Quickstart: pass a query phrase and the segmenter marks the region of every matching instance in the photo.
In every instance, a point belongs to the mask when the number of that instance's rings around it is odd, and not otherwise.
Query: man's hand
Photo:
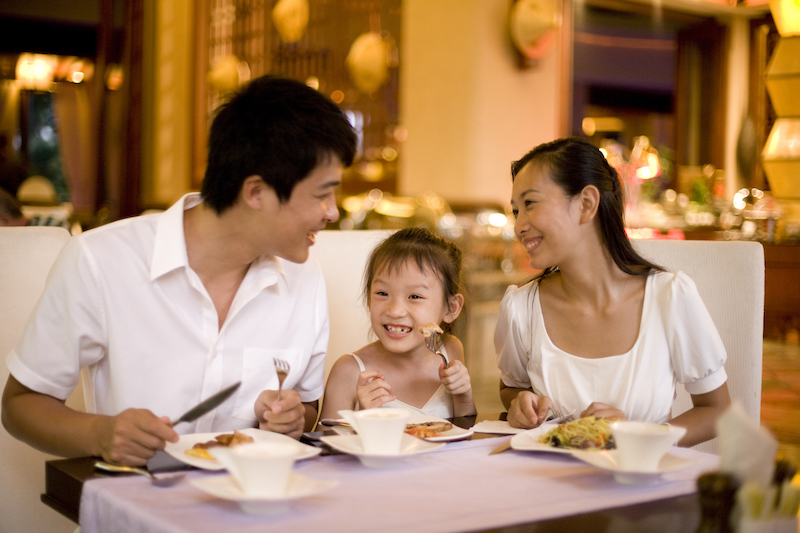
[[[106,462],[130,466],[141,466],[146,464],[147,460],[154,455],[156,451],[164,449],[166,442],[177,442],[179,437],[170,424],[170,419],[166,417],[156,417],[150,410],[130,408],[113,417],[97,417],[97,440],[99,447],[99,453]]]
[[[537,427],[544,421],[549,410],[552,406],[552,402],[550,398],[545,396],[540,396],[530,391],[521,391],[511,402],[508,411],[507,419],[511,427],[529,429]]]
[[[281,433],[296,439],[300,438],[304,430],[306,409],[298,392],[292,389],[284,389],[281,393],[281,399],[278,401],[278,391],[270,390],[262,391],[255,402],[255,413],[261,429]]]

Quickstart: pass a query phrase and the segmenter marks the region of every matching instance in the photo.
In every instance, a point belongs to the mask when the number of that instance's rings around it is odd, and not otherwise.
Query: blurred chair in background
[[[4,360],[14,346],[30,314],[42,292],[51,266],[61,249],[70,237],[66,229],[53,227],[0,227],[0,325],[0,358],[0,382],[4,388],[9,374]],[[36,450],[12,437],[0,427],[0,509],[0,530],[4,533],[27,533],[31,532],[72,533],[75,529],[75,523],[41,504],[40,497],[45,488],[44,463],[54,457]],[[80,386],[66,402],[70,407],[83,410],[83,396]]]
[[[634,248],[646,258],[669,271],[683,271],[692,279],[716,326],[727,352],[728,358],[725,366],[731,400],[740,402],[749,416],[756,421],[760,421],[762,373],[765,276],[764,250],[760,243],[740,241],[690,241],[633,239]],[[690,395],[680,386],[672,412],[674,417],[692,407]],[[694,446],[701,451],[718,453],[716,439]]]
[[[358,349],[370,342],[371,323],[363,298],[363,275],[368,256],[376,245],[394,232],[390,230],[360,230],[348,231],[327,230],[317,233],[315,245],[311,249],[311,255],[317,259],[321,265],[326,282],[330,322],[330,337],[325,369],[326,380],[333,364],[340,356]]]

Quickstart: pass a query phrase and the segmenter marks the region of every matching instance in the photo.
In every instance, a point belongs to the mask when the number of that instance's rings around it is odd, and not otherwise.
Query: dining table
[[[46,461],[46,487],[42,502],[80,524],[81,533],[120,531],[135,533],[314,531],[355,533],[360,531],[405,532],[619,532],[653,532],[696,531],[701,517],[696,478],[719,467],[719,456],[674,446],[669,453],[687,463],[686,467],[647,478],[645,483],[623,484],[610,472],[569,455],[511,448],[498,453],[491,453],[512,440],[511,435],[494,435],[475,432],[462,440],[451,441],[433,450],[409,456],[381,468],[366,468],[357,457],[324,446],[320,454],[295,462],[294,474],[330,488],[305,497],[276,502],[250,514],[234,500],[218,498],[198,488],[198,483],[220,482],[227,472],[191,468],[179,482],[169,487],[154,486],[145,476],[104,474],[93,467],[98,458],[87,457]],[[481,420],[498,420],[498,414],[451,419],[457,427],[470,428]]]

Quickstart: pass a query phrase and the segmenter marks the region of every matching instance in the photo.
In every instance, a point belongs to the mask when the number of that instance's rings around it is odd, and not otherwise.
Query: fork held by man
[[[282,387],[285,380],[290,370],[290,364],[284,360],[275,358],[274,363],[279,383],[278,394],[278,402],[281,398]]]

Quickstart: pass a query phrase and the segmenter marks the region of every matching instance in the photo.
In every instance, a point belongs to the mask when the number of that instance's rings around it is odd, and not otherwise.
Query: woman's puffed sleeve
[[[722,386],[728,380],[724,367],[727,357],[726,351],[715,325],[702,300],[692,279],[682,272],[675,272],[665,295],[668,307],[667,322],[667,334],[673,366],[678,382],[683,383],[688,393],[695,395],[708,393]]]
[[[513,285],[508,287],[500,305],[498,321],[496,327],[494,337],[495,350],[497,355],[497,365],[501,372],[501,377],[504,384],[509,387],[526,389],[531,387],[530,380],[527,373],[527,365],[529,358],[530,348],[525,345],[523,339],[531,337],[524,332],[529,331],[529,321],[520,318],[530,315],[524,305],[527,300],[528,286],[520,288]],[[522,302],[523,307],[519,309]]]

